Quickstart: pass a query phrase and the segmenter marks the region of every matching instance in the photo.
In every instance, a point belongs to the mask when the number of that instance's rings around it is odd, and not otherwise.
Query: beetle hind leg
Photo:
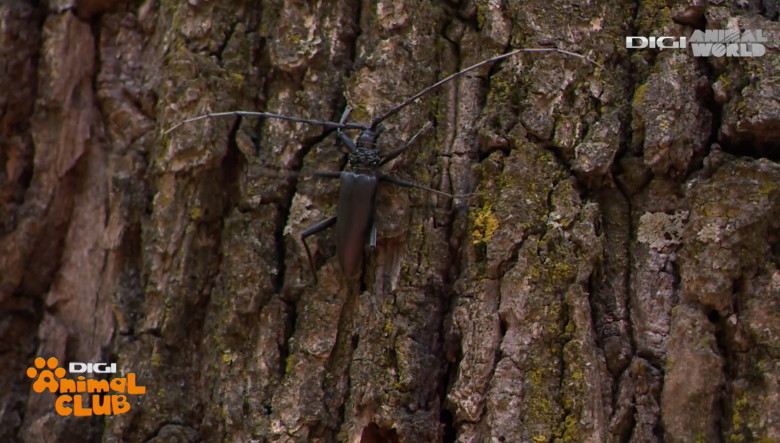
[[[305,238],[322,231],[335,224],[337,220],[337,216],[333,216],[314,225],[302,232],[300,239],[303,244],[306,251],[309,265],[316,284],[317,280],[318,281],[315,267],[313,258],[310,249],[307,244]]]

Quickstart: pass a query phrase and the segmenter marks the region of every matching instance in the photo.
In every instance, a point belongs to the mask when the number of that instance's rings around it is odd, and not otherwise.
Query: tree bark
[[[672,1],[657,3],[610,2],[412,1],[82,1],[38,2],[13,0],[0,4],[0,165],[0,441],[532,442],[557,441],[780,441],[780,165],[780,70],[778,10],[771,2]],[[435,81],[484,59],[521,47],[554,47],[583,54],[597,63],[557,53],[521,54],[465,75],[432,92],[385,121],[379,147],[389,153],[432,122],[407,152],[383,169],[394,177],[469,198],[458,199],[382,184],[375,203],[376,251],[366,253],[360,281],[347,281],[340,272],[332,229],[309,237],[318,278],[312,276],[299,236],[306,228],[337,213],[338,184],[312,172],[344,170],[347,161],[330,128],[281,120],[226,117],[197,121],[163,132],[184,119],[211,112],[253,110],[337,122],[346,106],[353,109],[349,120],[364,124]],[[54,412],[54,394],[35,392],[26,371],[38,356],[65,362],[116,362],[122,374],[135,373],[147,393],[129,397],[130,411],[115,416],[63,417]],[[625,36],[685,35],[706,29],[765,30],[767,53],[760,58],[693,57],[689,50],[625,50]]]

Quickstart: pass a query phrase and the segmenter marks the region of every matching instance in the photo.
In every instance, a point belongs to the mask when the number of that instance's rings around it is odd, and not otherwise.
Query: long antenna
[[[302,118],[264,112],[242,111],[232,111],[228,112],[212,113],[188,119],[180,122],[163,132],[163,136],[185,124],[209,118],[215,118],[229,116],[243,116],[256,117],[273,118],[290,121],[318,125],[330,128],[351,129],[367,130],[369,128],[363,125],[355,123],[340,123]]]
[[[517,49],[512,51],[480,62],[453,74],[426,88],[392,108],[381,116],[373,119],[370,126],[373,131],[378,124],[385,120],[427,93],[456,78],[461,76],[466,73],[491,63],[505,59],[519,53],[539,52],[555,52],[580,58],[596,65],[603,69],[603,66],[591,59],[580,54],[556,48],[527,48],[523,49]]]
[[[163,132],[163,136],[185,124],[209,118],[215,118],[229,116],[238,116],[272,118],[296,122],[312,124],[330,128],[368,130],[375,130],[380,123],[426,94],[444,84],[469,72],[491,63],[505,59],[519,53],[532,53],[555,52],[583,59],[603,69],[602,65],[587,57],[577,53],[555,48],[522,48],[485,60],[453,74],[422,90],[391,109],[381,116],[373,119],[370,126],[363,125],[356,123],[348,123],[314,120],[265,112],[243,111],[232,111],[206,114],[181,121]]]

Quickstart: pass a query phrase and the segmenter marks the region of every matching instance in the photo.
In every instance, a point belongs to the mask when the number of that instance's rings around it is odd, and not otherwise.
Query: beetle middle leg
[[[444,196],[451,198],[466,198],[474,194],[458,195],[452,194],[425,186],[421,185],[411,182],[391,177],[386,175],[383,175],[379,177],[380,180],[400,186],[410,188],[414,188],[422,190]]]

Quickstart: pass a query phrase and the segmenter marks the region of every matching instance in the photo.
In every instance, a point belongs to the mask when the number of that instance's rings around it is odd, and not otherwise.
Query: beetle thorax
[[[379,134],[369,130],[365,130],[361,132],[356,141],[356,150],[350,154],[349,162],[352,168],[358,171],[362,170],[367,171],[375,170],[380,165],[381,157],[376,146],[376,140]]]

